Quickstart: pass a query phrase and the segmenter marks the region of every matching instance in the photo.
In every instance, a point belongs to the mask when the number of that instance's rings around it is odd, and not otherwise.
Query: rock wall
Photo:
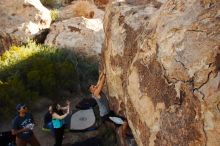
[[[139,146],[199,146],[203,145],[212,146],[220,146],[220,71],[219,67],[220,61],[220,2],[213,0],[192,0],[144,1],[131,1],[120,3],[110,3],[106,9],[104,21],[105,40],[102,55],[103,64],[106,68],[108,93],[111,108],[120,115],[126,116],[136,140]]]

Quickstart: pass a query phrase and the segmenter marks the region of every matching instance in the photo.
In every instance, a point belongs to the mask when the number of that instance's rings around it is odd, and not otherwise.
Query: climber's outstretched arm
[[[102,73],[99,75],[99,78],[97,84],[94,86],[98,87],[103,76],[104,76],[104,72],[100,72]]]
[[[100,78],[96,86],[96,88],[93,94],[96,96],[100,96],[99,95],[103,87],[105,82],[106,74],[102,73],[100,76]]]

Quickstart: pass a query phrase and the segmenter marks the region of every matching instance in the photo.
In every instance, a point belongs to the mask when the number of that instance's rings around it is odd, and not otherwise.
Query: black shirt
[[[31,113],[25,113],[27,114],[23,117],[20,117],[19,115],[14,118],[12,126],[12,129],[19,130],[24,128],[29,124],[33,124],[34,122],[33,117]],[[32,136],[33,134],[32,130],[27,130],[29,131],[25,131],[17,134],[18,137],[23,140],[26,140]]]

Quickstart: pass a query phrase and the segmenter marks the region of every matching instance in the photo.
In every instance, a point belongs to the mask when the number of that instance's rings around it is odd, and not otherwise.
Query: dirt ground
[[[44,131],[42,130],[43,124],[43,120],[44,116],[48,109],[49,105],[53,104],[52,103],[52,101],[51,101],[46,98],[44,99],[42,99],[35,104],[33,110],[31,111],[34,117],[36,125],[35,125],[34,129],[34,133],[36,137],[39,141],[41,145],[42,146],[53,146],[54,144],[54,138],[50,132],[48,131]],[[75,142],[79,141],[83,141],[87,139],[92,137],[96,137],[103,138],[104,141],[109,144],[103,144],[106,146],[115,146],[114,142],[110,142],[113,140],[114,141],[115,139],[113,134],[112,136],[112,129],[110,133],[103,124],[102,126],[98,128],[98,130],[91,131],[85,132],[75,132],[65,131],[63,142],[63,146],[70,146]],[[83,98],[79,97],[75,97],[70,99],[71,103],[71,111],[73,110],[77,110],[75,108],[75,105]],[[11,129],[11,122],[1,123],[0,130],[2,131],[6,131]],[[105,140],[106,136],[108,140]],[[27,107],[29,106],[31,105],[27,105]]]

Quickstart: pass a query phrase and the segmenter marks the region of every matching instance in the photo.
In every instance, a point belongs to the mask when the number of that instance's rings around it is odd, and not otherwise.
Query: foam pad
[[[89,109],[85,110],[80,110],[73,114],[70,119],[70,130],[85,130],[91,127],[95,124],[95,115],[93,109]]]

